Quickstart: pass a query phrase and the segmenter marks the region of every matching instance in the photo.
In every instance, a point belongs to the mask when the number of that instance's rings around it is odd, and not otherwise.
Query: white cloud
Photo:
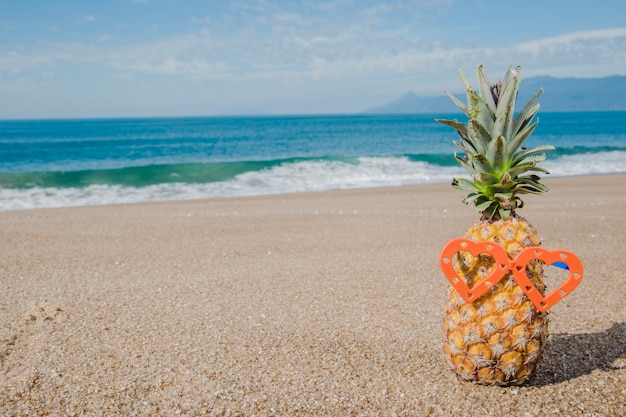
[[[458,67],[483,61],[487,65],[520,64],[539,73],[548,68],[569,68],[574,76],[587,71],[590,63],[602,64],[616,73],[623,73],[626,65],[626,28],[571,33],[512,46],[508,48],[454,48],[432,41],[381,34],[366,34],[355,26],[347,26],[333,33],[302,27],[262,33],[252,29],[244,29],[225,35],[205,28],[196,33],[171,37],[149,42],[125,46],[104,42],[100,44],[73,43],[48,45],[44,50],[24,49],[0,55],[0,73],[6,71],[17,72],[65,65],[85,67],[91,66],[123,72],[129,71],[208,79],[229,77],[238,79],[273,78],[322,80],[326,78],[384,76],[415,73],[428,74],[438,77],[443,73],[454,73]],[[280,21],[297,21],[297,17],[282,15]]]
[[[560,76],[590,77],[617,74],[624,74],[626,70],[626,27],[609,29],[568,33],[553,37],[522,43],[513,48],[510,55],[526,62],[526,67],[534,67],[532,74],[536,75],[541,74]]]
[[[428,87],[435,91],[441,91],[435,80],[456,75],[457,68],[473,66],[480,61],[489,67],[501,67],[503,63],[533,68],[534,74],[584,76],[589,73],[589,62],[604,65],[604,70],[623,74],[626,60],[626,28],[566,34],[556,37],[528,42],[507,48],[452,48],[436,42],[413,38],[371,34],[365,35],[356,26],[349,26],[333,33],[300,28],[262,34],[254,30],[240,30],[227,36],[204,29],[196,33],[165,38],[156,41],[123,46],[106,42],[99,44],[74,43],[49,45],[42,50],[24,49],[0,55],[0,72],[20,72],[34,69],[49,70],[66,65],[78,68],[95,67],[112,72],[111,77],[119,73],[141,73],[192,78],[213,79],[295,81],[337,79],[348,77],[389,77],[412,74],[420,78],[433,80]],[[281,19],[292,20],[295,18],[284,15]]]
[[[89,22],[95,22],[96,20],[94,16],[92,15],[88,15],[84,17],[84,21],[85,20]]]
[[[547,50],[551,52],[560,49],[569,48],[577,44],[582,44],[586,42],[593,42],[593,46],[601,45],[603,41],[615,41],[626,42],[626,27],[623,28],[617,28],[569,33],[554,37],[536,40],[519,44],[517,47],[521,52],[525,52],[537,55]]]

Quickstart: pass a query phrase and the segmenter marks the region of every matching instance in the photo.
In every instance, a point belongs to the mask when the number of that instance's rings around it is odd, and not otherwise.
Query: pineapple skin
[[[512,272],[508,271],[502,280],[481,297],[468,304],[451,285],[448,289],[444,323],[444,352],[454,372],[462,379],[485,385],[520,385],[532,376],[543,355],[548,334],[548,315],[537,310],[514,279]],[[520,216],[514,214],[505,220],[500,219],[494,220],[482,219],[467,230],[466,238],[477,242],[486,241],[495,242],[505,249],[510,259],[514,259],[524,248],[540,245],[536,229]],[[493,258],[483,253],[475,257],[466,252],[461,252],[454,257],[454,268],[471,288],[489,274],[494,264]],[[542,276],[543,264],[538,260],[527,265],[527,273],[531,281],[543,295],[545,288]]]

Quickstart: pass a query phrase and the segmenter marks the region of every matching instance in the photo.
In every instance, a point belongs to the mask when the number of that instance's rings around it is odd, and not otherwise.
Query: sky
[[[622,0],[551,0],[512,2],[493,0],[202,0],[0,0],[0,119],[190,116],[240,114],[317,114],[358,113],[390,102],[410,91],[423,96],[441,95],[443,90],[463,92],[457,69],[462,68],[474,83],[476,65],[483,64],[492,81],[501,77],[509,66],[521,66],[523,78],[541,75],[584,78],[626,74],[626,3]]]

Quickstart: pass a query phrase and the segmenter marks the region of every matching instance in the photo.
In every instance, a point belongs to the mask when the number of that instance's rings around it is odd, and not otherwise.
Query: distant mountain
[[[542,111],[603,111],[626,110],[626,76],[619,76],[615,75],[601,78],[557,78],[546,76],[534,77],[523,79],[518,100],[520,106],[526,103],[539,88],[543,88],[544,92],[539,99]],[[438,96],[421,96],[412,92],[408,92],[396,100],[385,105],[368,110],[366,113],[454,113],[460,111],[445,94]],[[452,93],[465,103],[465,92]]]

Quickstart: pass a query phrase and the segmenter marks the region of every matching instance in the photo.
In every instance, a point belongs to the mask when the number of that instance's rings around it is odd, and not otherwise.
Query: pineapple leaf
[[[513,128],[514,131],[519,131],[533,119],[537,113],[540,107],[538,104],[535,104],[539,96],[543,93],[543,89],[540,88],[534,95],[526,104],[520,112],[515,120]]]
[[[529,169],[529,171],[542,172],[540,173],[550,174],[550,172],[549,170],[542,167],[536,166],[536,165],[531,168],[533,169]]]
[[[516,194],[526,195],[531,194],[536,195],[540,195],[544,193],[543,191],[527,188],[518,188],[520,189],[516,190]],[[521,205],[518,205],[518,207],[521,207]]]
[[[475,118],[479,115],[478,102],[478,96],[472,87],[469,81],[462,70],[459,68],[459,74],[465,87],[467,100],[466,111],[466,115],[471,118]]]
[[[514,121],[514,112],[515,114],[514,103],[508,107],[505,113],[505,120],[503,128],[505,137],[507,138],[507,143],[514,135],[513,127]]]
[[[502,89],[505,90],[510,82],[511,80],[511,76],[513,75],[517,75],[518,72],[513,70],[511,66],[509,66],[501,82],[502,82]]]
[[[494,197],[499,201],[502,203],[507,204],[511,201],[511,197],[509,194],[501,193],[494,193]]]
[[[534,124],[524,127],[523,130],[517,132],[517,133],[511,140],[508,145],[508,150],[509,154],[512,154],[517,151],[517,150],[533,132],[537,126],[539,122],[535,122]]]
[[[464,141],[468,140],[468,126],[464,123],[462,123],[455,119],[454,120],[440,119],[435,119],[435,121],[448,126],[456,130],[459,135]]]
[[[474,118],[478,120],[482,125],[486,127],[488,131],[492,131],[495,115],[495,114],[481,95],[478,95],[477,104],[478,113]]]
[[[512,168],[508,171],[512,178],[516,178],[525,172],[534,171],[540,172],[548,174],[550,173],[547,169],[537,166],[537,162],[528,162],[523,164],[519,164]]]
[[[512,211],[511,209],[507,209],[499,208],[498,213],[499,211],[500,218],[504,220],[507,220],[510,215]]]
[[[483,210],[479,210],[485,218],[492,219],[495,215],[499,208],[497,202],[492,201],[490,205],[485,209]]]
[[[482,194],[475,192],[467,195],[463,200],[466,204],[468,204],[472,203],[482,196]]]
[[[493,184],[497,184],[500,180],[498,177],[490,173],[484,172],[479,172],[473,176],[474,181],[478,183],[491,185]]]
[[[467,171],[471,174],[475,173],[476,172],[474,168],[467,160],[467,159],[466,155],[462,156],[460,156],[455,152],[454,156],[456,161]]]
[[[468,132],[467,131],[467,125],[455,119],[451,120],[445,119],[435,119],[437,122],[451,127],[458,131]]]
[[[498,204],[494,201],[492,200],[488,200],[479,204],[476,204],[476,209],[480,212],[484,212],[488,210],[488,208],[494,205],[496,205]]]
[[[520,190],[524,190],[540,194],[548,191],[548,187],[543,184],[539,183],[539,177],[534,175],[527,177],[523,177],[518,180],[518,184],[517,188]]]
[[[464,140],[460,141],[453,141],[453,144],[467,153],[468,152],[475,152],[475,149],[471,146],[471,142],[468,140]]]
[[[453,95],[446,91],[443,92],[450,98],[458,108],[465,114],[469,116],[469,112],[467,106],[463,103],[457,98]]]
[[[464,178],[454,178],[452,182],[452,186],[460,190],[467,191],[477,191],[477,188],[475,183],[471,181]]]
[[[514,165],[518,165],[529,161],[540,162],[546,159],[545,151],[553,151],[555,150],[554,146],[548,145],[542,145],[529,150],[523,149],[519,152],[514,155],[512,161]]]
[[[470,159],[470,162],[474,168],[475,171],[480,172],[493,172],[495,171],[489,160],[484,154],[479,153],[474,155],[469,155]]]
[[[491,136],[487,128],[477,119],[473,119],[468,122],[468,140],[471,140],[474,147],[477,152],[484,153],[486,152],[488,145],[491,140]]]
[[[498,104],[498,108],[495,115],[496,119],[495,120],[494,128],[492,131],[492,135],[504,134],[510,137],[510,133],[512,129],[513,116],[518,89],[519,81],[519,77],[514,76],[512,80],[506,84],[506,86],[503,85],[504,90],[501,94]],[[511,70],[516,75],[518,73]]]
[[[491,163],[494,169],[498,172],[504,167],[506,160],[506,152],[507,148],[505,138],[501,135],[492,140],[488,147],[486,155],[486,159]]]
[[[512,179],[508,172],[505,173],[500,181],[491,185],[492,192],[495,194],[503,194],[512,195],[516,184]],[[499,199],[502,201],[504,200]]]
[[[484,70],[482,65],[477,66],[477,72],[479,83],[479,91],[485,102],[489,108],[491,113],[495,115],[496,108],[496,104],[494,100],[493,96],[491,92],[491,85]]]

